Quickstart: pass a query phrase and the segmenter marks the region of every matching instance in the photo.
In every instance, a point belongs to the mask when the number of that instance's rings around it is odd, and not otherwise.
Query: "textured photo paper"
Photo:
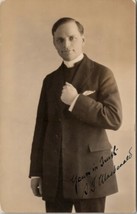
[[[104,167],[112,158],[115,165],[114,171],[101,176],[100,183],[103,183],[116,173],[118,185],[118,192],[107,197],[105,213],[134,213],[136,209],[135,205],[136,197],[136,190],[135,179],[136,169],[135,162],[136,158],[135,149],[135,6],[135,1],[129,0],[56,0],[1,0],[0,3],[0,92],[0,100],[1,104],[0,113],[1,118],[0,123],[0,185],[0,196],[1,212],[8,213],[45,213],[45,208],[44,201],[39,197],[35,197],[31,191],[29,174],[31,146],[32,142],[35,124],[37,108],[42,82],[46,75],[57,69],[61,65],[62,61],[54,47],[51,31],[52,26],[60,17],[70,17],[74,18],[84,25],[86,42],[84,49],[84,53],[91,59],[110,68],[114,75],[118,86],[122,103],[123,115],[122,125],[118,131],[106,130],[112,147],[112,151],[111,156],[106,159],[100,157],[99,162],[90,170],[98,170],[99,167]],[[71,181],[75,188],[78,188],[78,183],[83,182],[90,172],[89,171],[82,175],[74,175]],[[90,94],[94,95],[95,91],[85,91],[85,96]],[[82,193],[87,194],[89,190],[86,186]],[[92,189],[97,188],[93,179],[93,184]]]

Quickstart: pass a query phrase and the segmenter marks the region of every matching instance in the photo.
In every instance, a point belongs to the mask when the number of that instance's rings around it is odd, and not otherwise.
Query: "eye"
[[[58,38],[56,41],[59,43],[63,43],[64,41],[64,39],[62,38]]]
[[[76,38],[74,36],[70,36],[69,39],[71,41],[72,41]]]

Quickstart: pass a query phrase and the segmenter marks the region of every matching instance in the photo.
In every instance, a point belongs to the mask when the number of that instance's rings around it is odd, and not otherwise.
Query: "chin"
[[[74,54],[69,55],[65,54],[67,55],[60,54],[59,52],[59,54],[63,60],[68,61],[74,60],[77,56],[72,55]]]
[[[64,61],[72,61],[74,59],[68,58],[63,58]]]
[[[77,57],[70,57],[60,56],[64,59],[63,60],[67,61],[71,61],[75,59]]]

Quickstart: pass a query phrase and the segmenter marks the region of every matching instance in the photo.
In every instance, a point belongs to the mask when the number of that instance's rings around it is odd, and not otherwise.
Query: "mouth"
[[[73,51],[71,50],[63,50],[62,53],[65,54],[69,54]]]

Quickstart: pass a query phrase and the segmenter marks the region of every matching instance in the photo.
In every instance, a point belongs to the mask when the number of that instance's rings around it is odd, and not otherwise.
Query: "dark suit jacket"
[[[74,199],[81,198],[93,198],[102,197],[117,192],[116,171],[113,162],[113,158],[116,154],[116,151],[111,152],[112,147],[108,139],[105,129],[117,130],[121,124],[121,104],[118,89],[112,72],[106,67],[91,60],[85,55],[79,66],[78,66],[76,74],[71,82],[78,92],[80,94],[71,113],[68,110],[68,106],[61,102],[60,98],[63,85],[64,85],[64,77],[63,64],[55,71],[47,76],[44,80],[39,103],[37,115],[36,124],[31,153],[31,157],[30,176],[41,176],[43,179],[43,199],[54,198],[56,194],[58,182],[59,164],[60,154],[62,155],[63,185],[64,197]],[[82,93],[88,90],[96,92],[86,96]]]

